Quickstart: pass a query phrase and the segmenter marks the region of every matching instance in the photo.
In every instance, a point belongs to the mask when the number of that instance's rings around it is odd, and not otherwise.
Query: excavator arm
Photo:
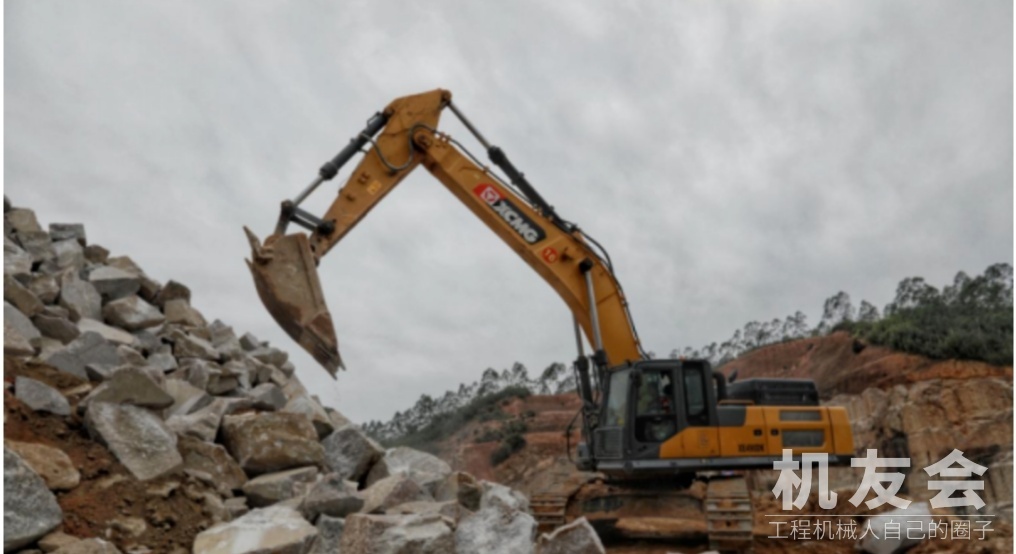
[[[422,165],[529,265],[556,291],[572,312],[576,322],[594,348],[597,365],[607,366],[642,359],[642,352],[628,312],[624,295],[608,261],[590,245],[591,240],[576,226],[561,219],[495,145],[491,147],[451,102],[450,91],[438,90],[397,99],[369,121],[366,129],[332,160],[324,165],[312,185],[294,200],[284,202],[275,232],[262,243],[246,229],[253,253],[249,263],[260,298],[281,327],[333,375],[342,364],[332,320],[326,306],[316,268],[321,259],[413,170]],[[490,159],[507,173],[511,185],[499,179],[448,135],[438,131],[439,116],[449,106],[487,148]],[[341,166],[366,145],[371,144],[323,217],[318,218],[300,209],[299,204],[317,186],[335,176]],[[284,234],[288,224],[296,222],[311,233]]]

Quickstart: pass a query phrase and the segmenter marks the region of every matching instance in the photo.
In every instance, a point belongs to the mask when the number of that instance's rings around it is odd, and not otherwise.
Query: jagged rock
[[[4,327],[4,351],[5,355],[20,356],[31,356],[35,353],[35,349],[28,339],[23,336],[18,329],[9,322],[5,320]]]
[[[140,286],[139,288],[138,295],[147,302],[154,304],[157,298],[157,296],[162,287],[161,283],[142,273],[142,274],[138,276]]]
[[[176,358],[198,358],[208,360],[218,360],[219,354],[217,350],[207,341],[196,336],[185,333],[178,329],[174,329],[171,334],[170,337],[174,344],[173,353]]]
[[[395,447],[386,451],[384,455],[371,469],[366,480],[368,486],[382,479],[392,475],[403,474],[408,476],[423,488],[428,489],[434,484],[445,479],[451,472],[450,466],[442,460],[430,454],[406,447]]]
[[[108,302],[103,308],[103,315],[106,322],[129,331],[134,331],[155,326],[160,324],[166,319],[159,310],[135,295]]]
[[[91,435],[107,446],[120,462],[139,480],[148,480],[168,473],[178,468],[183,463],[176,446],[177,438],[155,414],[143,408],[128,404],[113,404],[105,402],[91,402],[86,412],[85,423]]]
[[[534,538],[537,528],[536,520],[527,513],[513,509],[501,504],[483,508],[473,514],[462,519],[458,524],[455,535],[457,552],[465,553],[474,552],[482,552],[486,554],[525,554],[534,552]]]
[[[246,498],[241,496],[242,497],[227,498],[224,502],[224,506],[229,515],[229,520],[234,520],[248,513],[249,509],[246,502]]]
[[[324,407],[325,410],[329,418],[332,422],[335,429],[339,429],[348,425],[352,423],[351,421],[335,409],[328,407]]]
[[[175,357],[171,353],[163,352],[158,352],[150,355],[147,359],[147,364],[163,371],[168,372],[178,368],[178,364]]]
[[[77,223],[51,223],[49,226],[49,234],[53,242],[59,241],[73,239],[78,241],[81,246],[85,246],[87,242],[85,229],[83,224]]]
[[[330,517],[326,515],[322,515],[317,520],[316,526],[318,531],[318,535],[311,548],[308,554],[335,554],[340,552],[340,545],[345,525],[345,519]]]
[[[203,390],[208,390],[208,385],[213,376],[221,374],[221,370],[218,365],[213,362],[196,358],[181,358],[179,369],[170,375],[174,378],[181,378],[185,379],[194,386]]]
[[[227,449],[248,473],[258,474],[309,465],[323,465],[324,452],[313,427],[307,419],[297,414],[271,413],[260,413],[226,416],[222,424],[224,443]]]
[[[88,280],[102,296],[106,301],[127,297],[136,294],[140,288],[140,281],[136,275],[113,266],[101,266],[91,271],[88,276]]]
[[[285,364],[288,359],[288,354],[274,347],[264,346],[255,350],[248,352],[250,356],[264,363],[274,366],[278,368]]]
[[[49,234],[44,231],[27,231],[17,233],[17,239],[22,247],[32,258],[34,263],[38,263],[54,259],[55,255]]]
[[[294,509],[283,506],[274,506],[266,508],[256,509],[231,522],[217,525],[197,535],[193,547],[193,554],[302,554],[307,551],[318,533],[317,529],[309,523]]]
[[[16,398],[34,411],[42,411],[64,416],[70,415],[70,406],[65,397],[57,390],[39,381],[24,377],[18,376],[15,381],[15,388]]]
[[[44,306],[41,300],[32,292],[16,280],[13,276],[4,275],[4,300],[11,303],[15,307],[23,314],[30,318],[42,312]]]
[[[107,340],[120,345],[134,345],[136,340],[132,334],[117,327],[110,326],[100,321],[89,318],[82,318],[76,322],[81,333],[91,332],[95,332],[101,335]]]
[[[264,474],[248,481],[242,488],[244,493],[248,500],[248,504],[252,507],[264,507],[281,501],[290,499],[303,494],[308,486],[317,478],[318,471],[315,466],[292,469],[280,472]]]
[[[475,477],[465,472],[453,472],[435,487],[434,494],[435,499],[439,501],[455,501],[470,511],[480,510],[483,491]]]
[[[104,540],[96,538],[90,538],[77,541],[62,547],[50,554],[121,554],[121,551],[113,544]]]
[[[159,410],[167,408],[174,404],[174,398],[169,394],[144,371],[139,368],[127,366],[113,372],[108,379],[98,386],[85,400],[88,404],[105,402],[116,404],[131,404],[137,406]]]
[[[260,410],[273,411],[278,411],[286,405],[286,399],[282,391],[277,385],[270,383],[263,383],[252,389],[249,393],[250,398],[254,401],[254,407]]]
[[[83,250],[80,244],[76,240],[71,239],[53,242],[52,247],[54,254],[53,264],[56,270],[69,269],[78,270],[84,266],[85,260]]]
[[[394,475],[377,481],[368,487],[364,492],[364,501],[363,512],[368,513],[382,512],[387,509],[408,502],[423,500],[434,500],[431,496],[414,481],[405,475]]]
[[[70,313],[70,318],[75,321],[84,318],[97,320],[102,318],[102,297],[91,283],[81,280],[72,272],[67,272],[61,276],[61,287],[59,305],[67,309]]]
[[[188,287],[172,279],[162,287],[157,296],[155,304],[164,309],[166,302],[177,299],[182,299],[189,303],[191,299],[191,292]]]
[[[333,473],[327,475],[311,487],[300,507],[301,511],[309,521],[313,521],[321,514],[333,517],[344,517],[349,514],[359,511],[364,505],[364,499],[358,494],[355,482],[343,480],[339,475]]]
[[[48,488],[52,490],[71,490],[80,483],[80,474],[71,460],[62,450],[54,447],[36,443],[29,443],[5,440],[5,446],[18,454],[26,464],[45,481]]]
[[[173,404],[162,413],[167,418],[176,415],[186,415],[194,412],[209,405],[213,399],[204,391],[183,380],[177,379],[167,379],[163,388],[173,399]]]
[[[431,501],[410,501],[385,510],[386,514],[393,515],[414,514],[424,516],[438,516],[446,518],[453,522],[457,522],[463,518],[474,513],[462,507],[458,502],[454,501],[437,502]]]
[[[216,319],[208,327],[212,337],[211,341],[214,347],[225,356],[232,358],[237,359],[242,355],[243,351],[239,341],[232,328],[227,325],[220,320]]]
[[[4,520],[3,525],[4,551],[8,552],[31,543],[57,527],[62,521],[63,515],[54,495],[47,487],[43,479],[32,470],[16,452],[4,446]]]
[[[63,344],[68,344],[82,334],[78,326],[66,318],[42,313],[34,317],[32,321],[36,328],[40,331],[43,336],[55,339],[59,341]]]
[[[331,470],[339,475],[343,479],[360,481],[376,461],[384,455],[384,449],[365,434],[357,425],[348,424],[336,430],[322,441],[325,454],[325,462]]]
[[[183,325],[189,327],[205,327],[207,324],[205,319],[200,312],[190,306],[189,301],[180,298],[171,300],[165,302],[163,309],[168,323]]]
[[[215,440],[223,417],[228,405],[224,399],[216,398],[207,406],[186,415],[174,415],[166,420],[166,425],[180,436],[189,436],[210,442]]]
[[[536,554],[605,554],[605,549],[596,532],[584,516],[571,523],[560,527],[548,534],[544,534],[540,537],[536,547]]]
[[[527,497],[520,492],[503,485],[484,480],[479,482],[483,491],[480,503],[481,509],[499,505],[504,506],[510,509],[525,512],[529,510],[529,501]]]
[[[140,367],[148,365],[145,357],[135,349],[129,346],[123,345],[117,346],[117,351],[124,363],[125,364]]]
[[[87,260],[95,264],[99,264],[103,265],[107,264],[110,252],[102,246],[93,244],[85,246],[84,250],[84,254]]]
[[[38,541],[38,545],[41,550],[48,553],[77,542],[83,540],[60,531],[56,531],[48,534]]]
[[[57,280],[53,275],[39,274],[34,274],[26,287],[41,301],[45,304],[52,304],[57,301],[60,294],[60,286]]]
[[[893,554],[901,552],[922,542],[923,538],[928,536],[929,528],[933,520],[930,503],[925,502],[913,502],[906,508],[894,509],[875,516],[871,516],[870,521],[862,525],[873,530],[857,543],[857,548],[870,554]],[[897,538],[889,538],[887,531],[890,525],[904,532],[894,533]],[[908,535],[921,538],[907,539]]]
[[[40,226],[33,210],[22,208],[16,208],[5,213],[5,219],[17,233],[25,232],[42,231],[42,227]]]
[[[210,376],[206,389],[210,394],[217,395],[223,395],[235,390],[239,387],[239,377],[220,372]]]
[[[242,348],[248,352],[254,351],[258,349],[262,346],[261,342],[252,334],[248,332],[241,336],[239,340]]]
[[[445,554],[456,552],[455,536],[447,523],[439,517],[427,517],[415,515],[387,515],[353,514],[346,518],[339,551],[362,554]],[[477,550],[460,552],[483,552]]]
[[[4,274],[15,276],[30,275],[32,269],[33,261],[32,256],[26,252],[13,241],[5,237],[4,248]]]
[[[83,334],[60,350],[43,359],[46,363],[60,370],[84,379],[88,378],[85,367],[89,364],[98,364],[112,366],[119,366],[121,361],[115,346],[110,343],[97,333],[89,332]]]
[[[228,490],[239,490],[247,481],[247,477],[238,463],[231,457],[223,446],[191,437],[180,437],[178,444],[178,448],[183,460],[183,469],[201,471],[211,475],[214,480],[224,488]]]
[[[34,325],[29,318],[10,303],[5,301],[4,304],[4,313],[5,327],[10,326],[17,330],[20,335],[29,341],[33,346],[37,346],[42,336],[40,332]]]
[[[302,414],[308,418],[314,426],[319,438],[327,437],[334,430],[334,426],[321,405],[305,394],[298,396],[292,397],[286,404],[281,411],[288,413],[293,413]],[[289,382],[295,382],[295,379]]]
[[[121,270],[133,276],[138,277],[144,273],[142,269],[128,256],[118,256],[114,257],[110,257],[107,262],[107,265]]]

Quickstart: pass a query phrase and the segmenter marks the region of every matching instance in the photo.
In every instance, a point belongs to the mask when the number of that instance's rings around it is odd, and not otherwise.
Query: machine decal
[[[496,213],[517,233],[529,244],[535,244],[542,240],[546,237],[545,232],[534,222],[526,216],[511,202],[507,199],[495,188],[491,184],[482,183],[473,188],[474,193],[489,206]]]
[[[549,264],[553,264],[559,259],[559,255],[556,250],[552,247],[545,247],[541,253],[541,257]]]

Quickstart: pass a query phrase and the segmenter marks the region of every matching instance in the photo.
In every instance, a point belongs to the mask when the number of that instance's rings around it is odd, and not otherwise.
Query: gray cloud
[[[449,88],[486,135],[506,150],[549,200],[610,248],[646,347],[662,354],[677,346],[721,340],[749,319],[772,319],[802,308],[815,320],[823,298],[840,289],[884,305],[901,277],[920,274],[934,283],[946,283],[959,268],[975,273],[994,261],[1012,261],[1012,3],[998,2],[805,2],[301,3],[7,2],[5,190],[17,204],[34,207],[44,221],[84,221],[92,240],[133,258],[153,276],[188,283],[201,310],[292,351],[302,379],[328,401],[355,419],[386,417],[424,392],[434,394],[475,378],[483,368],[521,361],[533,370],[574,357],[569,313],[552,291],[428,175],[415,174],[327,257],[320,270],[350,370],[334,383],[276,327],[258,301],[242,259],[248,253],[240,226],[270,231],[279,201],[298,192],[373,112],[395,97],[436,87]],[[308,205],[319,212],[331,203],[327,186]],[[466,139],[462,126],[446,119],[447,130]]]

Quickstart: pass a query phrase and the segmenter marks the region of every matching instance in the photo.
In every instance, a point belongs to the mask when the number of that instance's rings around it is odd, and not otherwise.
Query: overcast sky
[[[487,138],[502,147],[562,216],[577,222],[610,250],[646,348],[664,355],[675,347],[723,340],[747,321],[773,319],[802,308],[816,324],[823,299],[840,290],[884,306],[902,277],[919,275],[940,286],[961,269],[971,273],[1013,258],[1013,6],[1010,0],[977,1],[531,2],[69,2],[5,1],[5,192],[16,205],[34,208],[42,222],[86,222],[89,240],[131,257],[154,278],[186,283],[200,311],[289,350],[307,387],[354,420],[389,417],[424,393],[437,394],[519,360],[534,371],[575,356],[570,314],[552,290],[426,172],[413,174],[321,263],[321,275],[348,369],[335,383],[276,326],[260,304],[243,259],[249,253],[241,228],[247,224],[263,236],[273,228],[280,201],[299,192],[375,111],[397,96],[446,87]],[[339,179],[322,187],[306,206],[320,214],[335,196]],[[463,140],[468,136],[448,114],[444,128]]]

